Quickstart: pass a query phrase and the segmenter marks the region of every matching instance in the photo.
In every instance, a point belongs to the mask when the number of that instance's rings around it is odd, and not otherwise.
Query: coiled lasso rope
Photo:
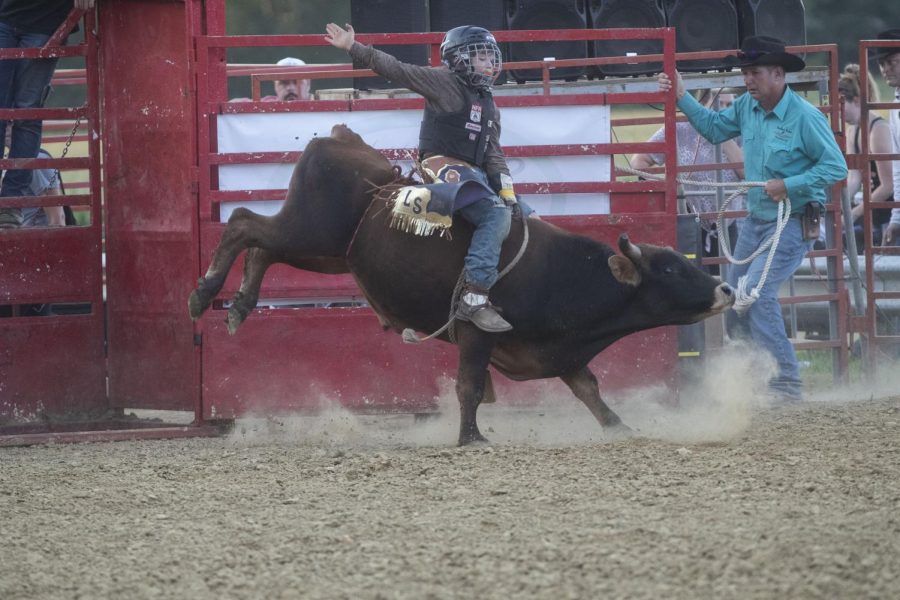
[[[765,284],[782,233],[790,218],[790,199],[786,198],[783,202],[778,202],[776,225],[773,235],[759,246],[751,255],[743,259],[735,259],[731,253],[728,230],[725,224],[725,217],[728,207],[735,198],[747,192],[753,187],[764,187],[766,182],[756,182],[742,181],[738,189],[729,195],[720,208],[717,217],[718,240],[721,252],[732,264],[741,265],[749,263],[768,249],[769,253],[758,283],[752,290],[747,291],[747,275],[742,276],[738,279],[733,308],[739,315],[743,315],[760,296],[760,292]],[[732,187],[733,183],[698,181],[677,176],[676,181],[685,185],[713,187]],[[665,175],[652,174],[627,167],[616,167],[621,171],[657,181],[665,179]]]

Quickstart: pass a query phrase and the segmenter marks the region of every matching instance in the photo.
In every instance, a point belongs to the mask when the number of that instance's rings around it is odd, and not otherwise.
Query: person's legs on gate
[[[11,93],[16,64],[16,60],[0,60],[0,109],[6,109],[11,107],[12,97]],[[15,48],[18,44],[17,37],[13,29],[4,23],[0,23],[0,48]],[[5,153],[6,143],[5,135],[7,122],[4,120],[0,120],[0,157]]]
[[[802,384],[799,373],[799,367],[793,347],[787,336],[778,295],[779,288],[798,268],[807,252],[811,249],[814,240],[803,240],[800,219],[791,218],[782,233],[777,250],[759,297],[751,306],[748,312],[751,333],[755,342],[774,357],[778,366],[778,375],[769,381],[770,390],[779,396],[799,400],[802,396]],[[768,250],[752,261],[747,270],[747,291],[752,290],[760,281],[768,255]],[[768,239],[775,230],[775,222],[756,228],[762,239]]]
[[[488,303],[487,294],[498,278],[498,267],[501,245],[509,232],[511,223],[511,209],[507,207],[498,196],[490,196],[478,200],[462,208],[457,213],[476,227],[465,260],[465,274],[466,290],[457,315],[465,320],[470,320],[485,331],[504,331],[512,328]]]
[[[25,59],[16,61],[11,92],[12,96],[12,108],[32,109],[42,107],[46,93],[55,69],[57,58],[48,59]],[[39,118],[13,121],[9,158],[32,158],[37,156],[41,141],[42,129],[42,122]],[[13,169],[7,171],[3,179],[0,195],[7,196],[19,196],[24,195],[31,181],[32,173],[31,169]],[[50,37],[43,34],[20,34],[18,47],[23,48],[42,47]]]
[[[0,60],[0,109],[9,109],[12,105],[12,90],[17,60]],[[0,23],[0,48],[18,48],[18,37],[13,29],[4,23]],[[9,227],[17,227],[21,222],[21,212],[17,209],[10,209],[0,208],[0,228]],[[5,156],[6,142],[7,120],[0,120],[0,157]],[[0,182],[4,171],[0,170]]]

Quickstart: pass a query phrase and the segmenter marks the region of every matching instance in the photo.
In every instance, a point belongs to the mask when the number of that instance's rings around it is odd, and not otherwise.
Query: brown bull
[[[492,297],[514,329],[503,334],[488,334],[465,322],[455,323],[459,362],[456,388],[461,412],[459,444],[483,440],[475,416],[488,384],[488,364],[513,380],[560,377],[604,427],[624,426],[600,397],[597,381],[587,365],[601,350],[630,333],[665,325],[692,323],[727,309],[733,302],[732,291],[673,251],[646,244],[633,245],[624,234],[619,241],[621,256],[604,244],[565,231],[544,221],[528,220],[530,239],[518,265],[492,289]],[[265,270],[276,261],[323,274],[351,272],[384,326],[398,332],[408,328],[431,333],[447,322],[454,289],[471,236],[471,227],[460,219],[453,227],[451,238],[416,236],[388,228],[390,213],[382,199],[373,199],[372,186],[389,184],[397,178],[390,162],[346,126],[336,125],[328,138],[312,139],[293,173],[284,206],[276,216],[264,217],[242,208],[232,214],[209,269],[189,298],[190,317],[198,319],[219,292],[237,255],[248,249],[242,283],[226,318],[232,334],[255,306]],[[501,268],[510,262],[523,243],[524,224],[515,220],[500,259]]]

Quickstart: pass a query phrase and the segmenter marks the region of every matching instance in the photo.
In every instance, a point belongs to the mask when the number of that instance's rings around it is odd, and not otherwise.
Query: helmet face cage
[[[490,88],[501,72],[502,66],[502,54],[496,43],[490,42],[473,42],[459,47],[454,51],[455,59],[451,66],[453,70],[465,76],[469,83],[478,88]],[[489,72],[483,72],[475,68],[476,58],[480,61],[489,61],[493,67]]]
[[[490,88],[502,70],[502,54],[493,36],[488,30],[473,26],[461,26],[448,31],[441,46],[441,50],[443,62],[452,70],[462,76],[473,86],[479,88]],[[488,73],[479,72],[475,67],[476,58],[480,63],[490,61],[492,68]]]

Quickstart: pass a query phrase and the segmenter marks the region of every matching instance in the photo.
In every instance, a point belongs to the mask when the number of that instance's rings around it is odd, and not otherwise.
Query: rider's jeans
[[[778,289],[797,269],[815,241],[803,240],[800,218],[792,217],[784,229],[760,296],[740,320],[748,322],[750,332],[755,343],[770,353],[778,363],[778,375],[769,381],[769,389],[777,395],[798,399],[802,397],[802,385],[797,358],[791,343],[787,337],[778,296]],[[735,259],[742,259],[752,254],[763,242],[771,237],[775,230],[777,223],[747,218],[741,227],[733,255]],[[768,255],[768,249],[746,265],[733,265],[729,268],[728,283],[736,288],[738,278],[746,274],[748,278],[747,291],[752,290],[759,283]]]
[[[48,59],[22,59],[0,60],[0,108],[41,108],[57,62],[56,58]],[[13,122],[9,158],[35,158],[41,145],[42,120],[18,120]],[[50,36],[43,34],[25,33],[0,21],[0,48],[30,48],[41,47],[46,43]],[[25,196],[33,175],[30,169],[7,170],[3,179],[0,196]],[[6,120],[0,123],[0,153],[5,149]]]
[[[466,282],[488,291],[498,278],[498,265],[501,246],[510,230],[512,212],[497,195],[493,195],[475,201],[456,212],[476,227],[465,260],[465,276]]]

